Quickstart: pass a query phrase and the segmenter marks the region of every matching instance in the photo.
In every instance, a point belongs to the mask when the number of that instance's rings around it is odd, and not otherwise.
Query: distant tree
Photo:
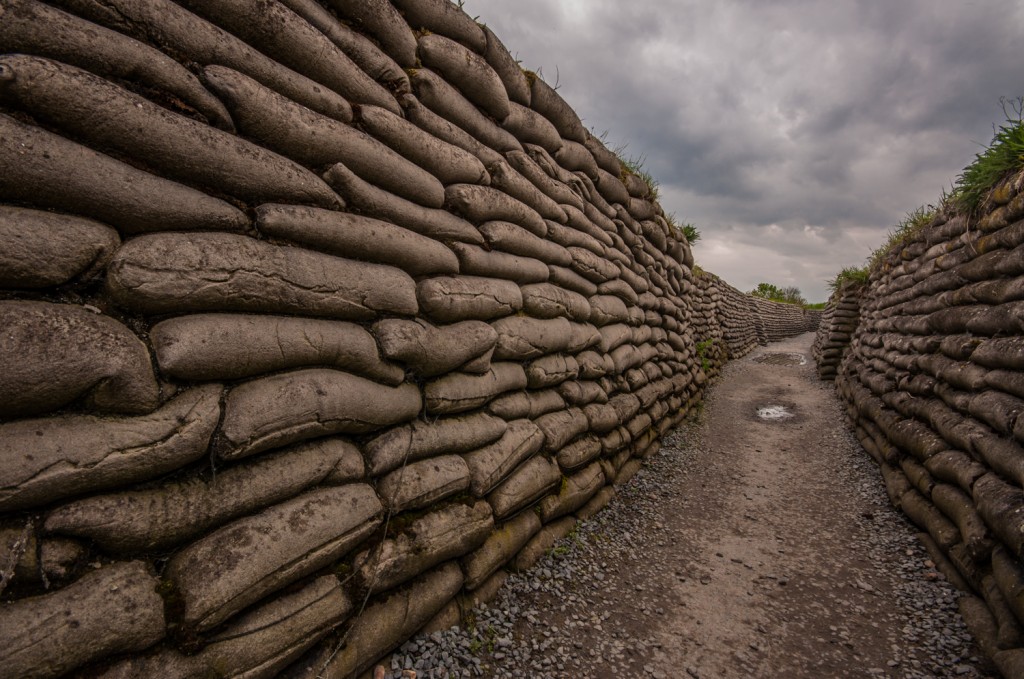
[[[781,289],[781,297],[783,301],[794,304],[805,305],[807,301],[798,288],[794,286],[788,286]]]
[[[758,284],[756,288],[748,293],[749,294],[771,300],[781,302],[799,305],[805,305],[807,301],[798,288],[794,286],[789,286],[781,288],[773,284],[763,282]]]
[[[782,292],[780,288],[773,284],[762,282],[757,285],[755,289],[749,292],[750,295],[761,297],[768,299],[774,299],[781,298]]]

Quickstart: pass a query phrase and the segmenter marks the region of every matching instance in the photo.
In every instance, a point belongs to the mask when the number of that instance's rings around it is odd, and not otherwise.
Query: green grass
[[[681,233],[688,243],[692,245],[701,239],[701,232],[691,223],[682,223],[678,222],[675,213],[669,213],[664,217],[671,228]]]
[[[977,154],[974,161],[965,168],[955,183],[951,198],[956,206],[969,213],[977,212],[982,206],[987,193],[1009,174],[1024,168],[1024,96],[1013,100],[1000,100],[1007,121],[996,129],[992,141],[983,151]]]
[[[869,271],[877,268],[888,254],[902,247],[920,233],[923,228],[935,218],[938,210],[933,206],[922,207],[907,213],[904,219],[889,234],[887,241],[879,248],[874,251],[869,258]]]
[[[866,266],[864,267],[847,267],[843,269],[827,282],[829,289],[834,292],[847,283],[862,284],[868,282],[869,270]]]
[[[650,192],[649,199],[652,201],[657,200],[659,196],[660,184],[649,172],[644,169],[645,156],[623,156],[622,152],[625,148],[615,150],[616,155],[618,155],[621,167],[620,177],[624,180],[628,174],[633,174],[640,178],[647,186]]]

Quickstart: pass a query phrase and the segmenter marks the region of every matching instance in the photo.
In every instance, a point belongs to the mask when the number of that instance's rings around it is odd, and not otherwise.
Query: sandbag
[[[417,298],[423,313],[436,322],[451,323],[467,320],[490,320],[516,313],[523,308],[523,298],[519,286],[512,281],[471,276],[446,276],[422,280],[417,286]]]
[[[500,127],[450,84],[437,74],[426,68],[420,68],[409,71],[410,79],[415,93],[421,103],[439,116],[461,128],[482,144],[500,153],[516,150],[522,150],[522,145],[512,134]]]
[[[487,499],[493,509],[496,520],[504,518],[525,507],[544,496],[561,482],[561,474],[557,465],[542,456],[535,456],[528,459],[507,478],[488,494]]]
[[[431,32],[440,34],[463,43],[478,53],[483,53],[487,47],[487,39],[484,28],[466,14],[461,7],[446,0],[393,0],[393,4],[403,13],[406,20],[413,29],[426,29]]]
[[[486,46],[484,54],[487,61],[502,80],[510,100],[524,106],[529,106],[531,95],[530,87],[526,77],[519,65],[499,39],[487,26],[483,24],[481,28],[486,38]]]
[[[468,321],[437,327],[421,319],[415,320],[385,319],[373,325],[373,331],[385,356],[389,359],[403,363],[420,376],[431,377],[455,370],[467,363],[492,351],[497,341],[497,332],[489,325],[481,321]]]
[[[480,407],[501,393],[526,387],[527,381],[523,367],[517,363],[503,361],[493,363],[489,371],[480,375],[461,373],[451,373],[430,382],[424,388],[427,412],[433,414],[446,414],[462,412]]]
[[[424,508],[448,496],[466,490],[470,484],[470,472],[464,460],[457,455],[443,455],[408,464],[389,473],[378,482],[377,489],[386,506],[393,512]]]
[[[493,220],[506,221],[518,224],[540,238],[544,237],[548,230],[543,218],[532,208],[503,192],[491,187],[472,184],[458,184],[445,187],[445,205],[451,210],[475,224],[480,224]]]
[[[326,4],[337,12],[339,16],[352,22],[355,26],[368,32],[381,44],[382,48],[404,68],[413,68],[416,64],[416,42],[411,29],[390,1],[386,0],[327,0]]]
[[[437,72],[448,82],[455,85],[466,98],[500,123],[508,117],[510,104],[504,85],[498,75],[482,56],[469,50],[453,40],[441,35],[430,33],[418,38],[418,55],[423,65]]]
[[[520,419],[509,422],[506,432],[497,441],[462,455],[470,471],[470,491],[477,497],[483,497],[499,483],[521,463],[538,452],[544,441],[544,436],[536,425],[528,419]]]
[[[489,247],[495,250],[537,259],[547,264],[553,264],[567,266],[571,263],[571,256],[563,247],[539,237],[519,225],[504,221],[487,221],[479,226],[480,231]],[[549,275],[546,267],[545,276]]]
[[[545,116],[556,128],[563,138],[583,144],[586,140],[587,133],[577,114],[554,89],[538,77],[534,76],[530,81],[531,89],[531,98],[530,105],[532,109]]]
[[[566,317],[575,321],[588,321],[591,316],[591,309],[588,299],[579,294],[549,283],[539,283],[530,285],[522,286],[522,292],[524,304],[524,310],[533,317],[543,319]]]
[[[498,569],[513,558],[518,551],[541,529],[541,520],[535,512],[521,512],[515,517],[496,528],[481,547],[462,559],[462,564],[466,577],[465,584],[467,589],[472,590],[477,589]]]
[[[493,442],[504,435],[508,426],[504,419],[482,412],[427,421],[416,420],[408,424],[392,428],[365,443],[364,448],[369,475],[376,476],[391,471],[406,461],[410,462],[444,453],[461,453],[470,451]]]

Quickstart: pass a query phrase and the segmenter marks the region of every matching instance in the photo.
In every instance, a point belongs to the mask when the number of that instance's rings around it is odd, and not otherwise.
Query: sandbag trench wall
[[[0,0],[0,424],[0,567],[3,571],[0,665],[9,676],[52,677],[79,671],[95,676],[353,676],[428,623],[456,623],[461,607],[493,595],[508,568],[525,568],[577,521],[604,506],[698,398],[706,376],[695,354],[692,255],[639,178],[627,174],[552,88],[522,72],[496,37],[448,2],[90,0]]]
[[[807,332],[813,332],[818,330],[822,316],[822,310],[806,309],[800,305],[782,303],[751,295],[749,298],[754,307],[755,328],[759,343],[763,345]]]
[[[833,292],[823,311],[812,349],[812,356],[820,378],[826,381],[833,381],[837,374],[839,366],[849,349],[852,336],[857,327],[860,315],[860,297],[864,288],[864,284],[854,281],[847,281]]]
[[[921,536],[941,571],[968,595],[960,599],[961,611],[983,650],[993,658],[1005,677],[1024,677],[1024,448],[1024,232],[1024,172],[998,185],[989,197],[990,211],[979,217],[942,213],[873,269],[860,301],[860,321],[835,383],[862,444],[879,465],[890,498],[922,532]]]

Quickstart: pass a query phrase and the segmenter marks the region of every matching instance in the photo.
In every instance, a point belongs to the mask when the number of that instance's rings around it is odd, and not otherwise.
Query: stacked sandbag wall
[[[860,299],[864,286],[860,282],[848,281],[834,291],[824,309],[812,349],[812,356],[821,380],[831,381],[835,379],[841,361],[848,351],[853,333],[857,327],[860,315]]]
[[[860,301],[860,321],[835,383],[863,445],[880,466],[889,497],[916,524],[941,571],[969,595],[961,599],[961,610],[980,644],[1007,677],[1024,677],[1024,371],[1024,172],[1000,183],[988,198],[989,208],[979,216],[942,212],[874,267]]]
[[[76,671],[103,677],[354,676],[423,626],[456,622],[462,608],[493,595],[509,568],[526,568],[575,524],[602,508],[700,396],[706,375],[695,351],[692,255],[638,176],[628,174],[551,87],[519,67],[497,38],[448,1],[203,0],[0,0],[0,573],[0,666],[8,676],[53,677]]]
[[[755,296],[750,296],[755,308],[756,327],[761,344],[779,341],[783,339],[807,332],[813,332],[818,329],[822,314],[821,310],[810,310],[796,304],[781,303]]]

